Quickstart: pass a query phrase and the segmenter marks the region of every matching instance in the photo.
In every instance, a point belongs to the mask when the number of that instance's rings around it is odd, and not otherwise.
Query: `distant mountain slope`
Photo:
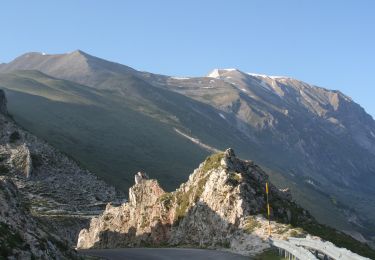
[[[341,210],[352,221],[363,226],[363,230],[374,233],[375,229],[371,222],[359,224],[349,208],[354,208],[371,219],[375,219],[374,202],[372,198],[375,191],[375,153],[375,121],[361,107],[339,91],[334,91],[310,85],[304,82],[286,77],[275,77],[245,73],[235,69],[216,69],[206,77],[200,78],[169,78],[163,82],[164,86],[177,92],[216,107],[225,117],[229,121],[251,139],[266,150],[261,152],[266,158],[255,156],[258,161],[264,165],[280,172],[284,173],[284,177],[297,183],[296,189],[304,189],[305,193],[315,197],[314,192],[310,194],[304,186],[308,186],[329,198],[334,206],[342,206]],[[323,210],[320,216],[324,218],[328,215],[327,210]],[[315,214],[319,214],[319,209],[312,210]],[[353,191],[358,196],[351,196]],[[307,199],[302,199],[307,203]]]
[[[246,134],[267,147],[273,146],[279,154],[271,157],[273,161],[283,159],[279,166],[285,166],[285,161],[293,165],[294,171],[303,170],[307,176],[313,175],[319,181],[327,180],[326,171],[337,171],[329,181],[339,183],[345,186],[351,186],[362,185],[368,181],[375,178],[375,165],[371,162],[375,154],[375,122],[360,106],[338,91],[333,91],[313,86],[297,80],[286,78],[273,78],[265,76],[254,76],[235,70],[219,70],[224,72],[214,79],[205,82],[201,79],[169,80],[166,84],[175,91],[211,105],[222,111],[223,115],[229,114],[227,121],[234,118],[233,123]],[[375,187],[368,187],[367,191],[374,191]],[[320,163],[316,163],[319,156]],[[294,163],[298,162],[299,166]]]
[[[205,77],[189,78],[172,77],[137,71],[126,66],[97,58],[80,51],[60,55],[26,54],[0,67],[0,86],[6,89],[9,95],[9,110],[23,126],[42,136],[73,156],[98,174],[126,189],[131,181],[129,173],[143,167],[154,174],[170,190],[186,178],[189,170],[211,150],[234,147],[242,157],[251,158],[274,172],[272,176],[279,185],[291,186],[296,198],[320,220],[351,232],[355,229],[370,236],[375,234],[375,198],[375,122],[360,106],[342,93],[321,88],[287,77],[275,77],[245,73],[235,69],[217,69]],[[49,86],[37,95],[30,93],[29,84],[36,90],[35,81]],[[13,71],[21,69],[40,70],[46,79],[38,79],[37,72]]]

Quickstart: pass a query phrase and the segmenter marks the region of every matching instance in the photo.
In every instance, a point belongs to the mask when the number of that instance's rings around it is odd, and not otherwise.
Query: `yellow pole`
[[[269,226],[268,224],[268,233],[269,237],[271,236],[271,232],[270,219],[270,212],[269,199],[268,195],[269,191],[268,186],[268,182],[266,182],[266,192],[267,204],[267,208],[268,222]]]

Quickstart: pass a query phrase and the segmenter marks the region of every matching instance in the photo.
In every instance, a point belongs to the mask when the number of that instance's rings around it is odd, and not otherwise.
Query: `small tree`
[[[21,137],[18,131],[15,131],[10,135],[9,140],[10,143],[14,143],[20,139]]]

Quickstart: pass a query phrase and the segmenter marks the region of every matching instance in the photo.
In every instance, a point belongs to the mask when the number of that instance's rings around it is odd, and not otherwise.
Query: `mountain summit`
[[[8,72],[18,70],[37,70],[54,77],[74,81],[84,85],[97,86],[110,76],[129,73],[136,71],[129,67],[116,63],[107,61],[90,55],[80,50],[78,50],[64,54],[51,55],[35,52],[27,53],[19,57],[7,64],[0,67],[0,72]]]

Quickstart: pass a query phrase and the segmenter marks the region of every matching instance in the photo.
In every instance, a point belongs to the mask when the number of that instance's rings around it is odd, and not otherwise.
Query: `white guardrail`
[[[278,248],[280,248],[288,252],[294,256],[299,259],[308,260],[317,260],[317,259],[311,252],[306,249],[302,247],[300,247],[294,244],[284,240],[276,240],[270,239],[270,243],[274,246]]]
[[[298,247],[304,247],[313,249],[323,253],[331,258],[335,259],[336,260],[371,260],[371,259],[358,255],[344,248],[339,248],[330,242],[326,241],[322,241],[317,239],[307,238],[299,238],[289,237],[288,239],[290,243],[291,243]]]

